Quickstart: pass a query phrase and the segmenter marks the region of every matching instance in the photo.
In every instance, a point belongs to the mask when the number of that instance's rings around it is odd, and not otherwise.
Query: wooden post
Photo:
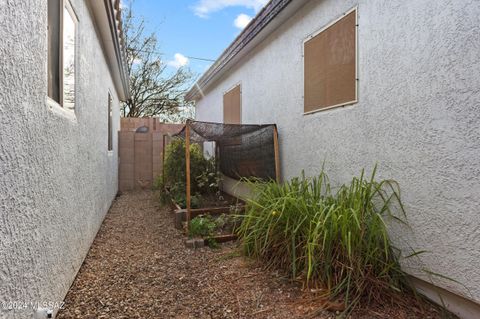
[[[164,134],[161,136],[163,137],[162,156],[162,182],[165,187],[165,145],[166,147],[165,139],[166,135]]]
[[[278,134],[277,126],[275,124],[274,127],[274,137],[273,135],[274,141],[274,147],[275,165],[275,169],[276,179],[277,183],[280,183],[280,166],[279,153]]]
[[[187,225],[187,232],[189,231],[191,212],[191,201],[190,186],[191,188],[190,181],[190,124],[188,120],[187,119],[185,130],[185,147],[186,169],[186,191]]]

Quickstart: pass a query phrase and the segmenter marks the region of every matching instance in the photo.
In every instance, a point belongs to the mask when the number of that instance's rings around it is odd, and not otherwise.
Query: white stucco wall
[[[412,230],[391,229],[397,246],[429,251],[411,266],[428,269],[457,280],[466,287],[449,281],[434,279],[438,285],[480,303],[480,148],[480,2],[473,0],[456,1],[442,0],[354,1],[312,0],[257,47],[197,102],[196,119],[222,122],[222,93],[237,83],[242,83],[242,123],[274,123],[278,124],[283,177],[288,178],[298,175],[303,168],[310,175],[318,173],[324,160],[331,179],[335,182],[345,182],[365,168],[370,171],[377,162],[379,166],[378,178],[395,178],[400,183]],[[359,102],[352,106],[325,111],[303,116],[303,74],[302,43],[305,38],[358,4],[359,40]],[[424,272],[409,268],[410,273],[429,280]]]
[[[114,133],[119,129],[119,100],[87,7],[84,0],[71,0],[79,20],[76,90],[76,108],[74,120],[52,110],[47,104],[47,1],[36,0],[22,1],[12,1],[0,0],[0,226],[0,318],[33,318],[33,309],[7,311],[4,307],[11,302],[61,302],[69,288],[117,191],[117,134],[114,134],[114,152],[107,153],[107,98],[109,89],[114,99]]]

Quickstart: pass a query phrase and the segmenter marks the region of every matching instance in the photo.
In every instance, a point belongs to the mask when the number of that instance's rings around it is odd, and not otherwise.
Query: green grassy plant
[[[400,192],[397,183],[391,180],[375,181],[376,168],[368,179],[362,171],[359,177],[354,177],[349,184],[342,185],[334,192],[324,171],[318,176],[310,179],[303,177],[295,178],[283,184],[250,182],[256,196],[247,201],[246,214],[239,229],[243,250],[246,255],[262,259],[270,267],[288,271],[294,279],[300,279],[310,286],[320,286],[326,289],[330,297],[344,299],[347,312],[360,303],[375,300],[383,300],[384,294],[399,292],[409,288],[406,277],[399,264],[400,252],[393,247],[388,236],[385,222],[388,218],[405,224],[405,214],[400,198]]]

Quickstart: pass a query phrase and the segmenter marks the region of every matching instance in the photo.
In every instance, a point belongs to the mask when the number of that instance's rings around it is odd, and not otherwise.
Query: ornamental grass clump
[[[349,184],[342,185],[334,191],[325,172],[321,172],[319,176],[310,179],[303,176],[282,184],[250,182],[254,190],[255,197],[247,201],[246,214],[239,231],[245,255],[262,259],[270,267],[284,270],[290,273],[293,279],[304,281],[309,287],[323,287],[330,298],[343,300],[347,313],[361,302],[368,303],[373,300],[384,300],[385,295],[409,289],[405,274],[401,269],[398,261],[401,254],[391,244],[385,223],[386,219],[405,223],[405,214],[400,198],[399,188],[396,182],[389,180],[375,181],[375,168],[370,178],[366,178],[363,171],[359,177],[354,177]]]

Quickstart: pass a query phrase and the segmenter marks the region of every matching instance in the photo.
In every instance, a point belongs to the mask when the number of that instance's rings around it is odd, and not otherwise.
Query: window
[[[108,95],[108,151],[112,151],[113,149],[113,135],[112,114],[112,106],[113,102],[110,92]]]
[[[229,124],[241,124],[241,86],[237,85],[232,89],[224,94],[223,99],[223,111],[224,123]]]
[[[66,109],[70,110],[74,110],[75,106],[75,75],[76,37],[77,21],[76,16],[68,0],[48,0],[48,96],[57,102]]]
[[[356,9],[354,9],[335,22],[324,29],[314,36],[304,42],[304,112],[307,113],[349,104],[353,103],[357,101],[356,59]]]

